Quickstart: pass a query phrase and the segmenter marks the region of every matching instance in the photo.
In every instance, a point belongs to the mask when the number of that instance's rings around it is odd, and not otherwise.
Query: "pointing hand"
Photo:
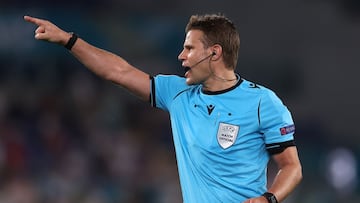
[[[71,34],[67,32],[64,31],[49,21],[29,16],[24,16],[24,20],[28,22],[32,23],[38,26],[36,30],[35,31],[35,39],[40,40],[48,41],[49,42],[56,43],[61,45],[65,45],[71,36]]]

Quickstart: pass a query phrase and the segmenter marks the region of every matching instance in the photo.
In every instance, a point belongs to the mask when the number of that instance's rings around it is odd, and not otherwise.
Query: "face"
[[[199,30],[190,30],[186,35],[184,43],[182,52],[179,54],[178,59],[182,62],[182,66],[187,69],[185,75],[186,79],[186,83],[189,85],[200,84],[207,80],[211,74],[209,67],[209,65],[211,58],[211,52],[210,48],[204,48],[204,44],[201,40],[203,36],[203,32]]]

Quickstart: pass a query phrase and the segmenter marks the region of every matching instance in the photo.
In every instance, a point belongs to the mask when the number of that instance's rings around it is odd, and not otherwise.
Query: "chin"
[[[200,82],[196,82],[196,81],[189,79],[191,78],[186,78],[186,84],[190,86],[191,85],[195,85],[200,84]]]
[[[192,85],[192,83],[191,79],[187,78],[186,79],[186,84],[188,85]]]
[[[195,83],[192,79],[188,78],[186,78],[186,84],[189,85],[194,85]]]

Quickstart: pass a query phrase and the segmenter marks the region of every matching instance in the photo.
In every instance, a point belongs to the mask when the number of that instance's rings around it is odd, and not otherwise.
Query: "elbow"
[[[102,77],[106,80],[110,81],[116,84],[122,85],[123,81],[125,80],[127,75],[131,70],[131,69],[126,66],[122,65],[124,66],[115,66],[110,69],[106,72],[104,72]]]
[[[302,167],[300,163],[299,162],[296,166],[295,175],[295,179],[298,185],[302,180],[303,178]]]
[[[117,74],[117,72],[115,71],[111,72],[105,73],[102,75],[101,76],[101,77],[108,81],[115,83],[119,83],[118,82],[119,78],[118,80],[119,75],[120,75],[122,74]]]

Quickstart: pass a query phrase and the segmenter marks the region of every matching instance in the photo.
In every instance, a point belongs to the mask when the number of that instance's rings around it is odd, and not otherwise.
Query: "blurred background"
[[[23,14],[48,19],[67,31],[73,31],[92,44],[120,55],[139,68],[151,74],[182,74],[182,69],[177,57],[182,49],[185,26],[191,14],[222,13],[234,21],[240,32],[241,46],[237,72],[243,77],[273,89],[292,112],[296,126],[296,140],[303,167],[304,180],[285,202],[290,203],[329,203],[360,202],[359,172],[360,156],[359,118],[360,108],[360,86],[357,82],[360,71],[360,0],[262,0],[224,1],[205,0],[191,1],[155,0],[151,1],[131,0],[82,0],[76,1],[60,0],[44,1],[0,0],[0,203],[182,203],[169,119],[167,113],[152,108],[121,88],[96,76],[85,68],[62,47],[33,39],[35,26],[23,21]],[[269,172],[271,181],[276,167],[270,162]]]

